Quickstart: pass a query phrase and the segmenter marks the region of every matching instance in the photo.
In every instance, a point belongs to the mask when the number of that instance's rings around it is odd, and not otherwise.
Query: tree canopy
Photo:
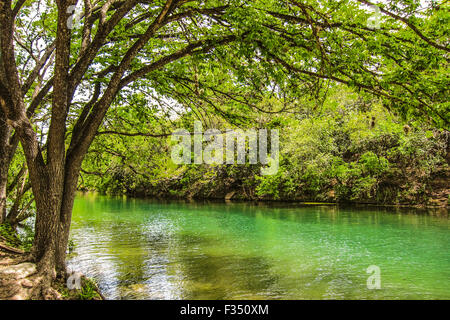
[[[235,125],[249,124],[260,115],[287,112],[301,114],[317,107],[325,99],[330,88],[343,84],[364,96],[379,98],[384,108],[406,119],[449,130],[448,77],[448,40],[449,8],[446,2],[407,0],[394,0],[376,4],[366,0],[267,0],[263,1],[227,0],[190,1],[186,0],[86,0],[78,2],[74,0],[1,0],[0,5],[0,159],[0,212],[3,220],[6,213],[5,196],[9,167],[19,145],[24,154],[36,206],[36,234],[33,250],[33,258],[40,262],[47,275],[49,269],[63,270],[73,203],[82,162],[96,136],[103,134],[162,136],[169,134],[167,124],[148,115],[159,113],[169,121],[186,107],[198,118],[207,121],[217,117]]]

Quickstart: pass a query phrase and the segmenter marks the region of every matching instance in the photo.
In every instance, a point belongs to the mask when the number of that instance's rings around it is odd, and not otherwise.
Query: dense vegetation
[[[391,0],[378,4],[379,16],[374,16],[374,3],[364,0],[270,0],[258,1],[236,0],[156,0],[78,0],[79,12],[75,10],[76,0],[3,0],[0,5],[0,224],[7,222],[13,230],[33,215],[35,234],[29,260],[37,263],[42,282],[37,295],[45,295],[56,276],[64,280],[67,275],[65,263],[74,200],[77,189],[92,189],[104,192],[171,197],[217,197],[222,198],[333,201],[447,205],[448,200],[448,143],[450,116],[448,97],[449,7],[447,1]],[[204,128],[276,128],[280,130],[281,148],[280,170],[275,176],[261,176],[257,165],[214,166],[176,165],[170,161],[170,133],[177,128],[192,129],[194,119],[202,121]]]
[[[151,196],[169,198],[226,198],[252,200],[260,199],[277,200],[293,200],[331,202],[356,202],[386,204],[427,205],[447,206],[449,199],[448,189],[449,173],[449,132],[426,127],[414,122],[406,123],[386,110],[377,100],[368,100],[341,87],[335,87],[320,106],[305,113],[267,115],[256,119],[257,126],[280,129],[281,150],[280,169],[276,175],[261,175],[260,165],[193,164],[175,165],[171,159],[170,149],[173,144],[167,137],[129,137],[117,135],[102,135],[95,142],[84,163],[79,186],[80,190],[93,190],[111,194],[126,194],[132,196]],[[191,112],[177,119],[176,125],[190,125]],[[223,132],[234,127],[224,122],[212,124]],[[153,119],[163,120],[153,114]],[[133,113],[133,107],[127,111]],[[167,122],[167,126],[175,125]]]

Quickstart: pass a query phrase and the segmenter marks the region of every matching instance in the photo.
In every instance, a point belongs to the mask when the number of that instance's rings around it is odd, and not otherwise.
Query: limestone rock
[[[22,287],[27,288],[31,288],[33,287],[33,283],[29,280],[27,279],[23,279],[21,282]]]
[[[23,263],[4,267],[0,267],[0,278],[7,278],[22,279],[27,277],[37,272],[37,269],[35,264],[31,263]]]
[[[230,191],[232,192],[227,193],[225,197],[225,200],[231,200],[235,193],[235,191]]]

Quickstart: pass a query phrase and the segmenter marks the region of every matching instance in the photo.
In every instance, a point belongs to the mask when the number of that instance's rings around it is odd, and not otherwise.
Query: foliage
[[[35,206],[30,181],[28,175],[28,171],[24,154],[23,149],[19,146],[14,155],[9,167],[9,170],[7,186],[7,203],[9,208],[8,212],[7,221],[16,225],[35,215]]]
[[[27,228],[23,234],[18,234],[16,230],[8,223],[3,223],[5,224],[0,224],[0,236],[6,240],[6,244],[16,248],[18,248],[24,251],[28,251],[31,249],[33,238],[33,232]]]
[[[308,116],[301,115],[277,114],[259,118],[261,128],[274,126],[280,130],[281,147],[280,168],[275,175],[260,176],[259,165],[174,165],[170,158],[170,142],[165,138],[114,139],[114,150],[108,157],[103,153],[102,161],[108,164],[104,175],[83,175],[83,187],[108,193],[148,196],[173,197],[222,198],[231,191],[236,191],[234,198],[283,200],[296,199],[312,201],[346,201],[388,203],[427,203],[433,189],[433,177],[445,173],[448,164],[445,158],[448,141],[447,132],[409,125],[390,113],[376,100],[368,100],[342,87],[334,87],[319,109]],[[96,140],[94,148],[100,147],[107,140],[102,138]],[[90,155],[83,165],[92,167]],[[223,122],[219,127],[224,131],[230,126]],[[182,124],[190,115],[178,120]],[[115,156],[114,152],[121,152],[123,156]]]
[[[9,224],[5,223],[0,225],[0,234],[2,237],[6,239],[7,244],[13,247],[20,247],[22,243],[21,242],[16,232],[15,231]]]
[[[229,0],[183,1],[78,1],[83,7],[81,23],[73,28],[68,25],[69,1],[7,1],[0,6],[0,147],[0,179],[2,194],[6,183],[10,185],[24,168],[31,171],[9,190],[7,206],[18,220],[28,218],[36,209],[36,241],[39,251],[62,254],[63,250],[53,250],[46,244],[67,243],[73,199],[81,168],[80,188],[94,188],[104,192],[151,195],[210,196],[238,188],[241,197],[303,198],[346,200],[421,201],[428,196],[436,169],[444,167],[442,138],[449,128],[448,77],[448,5],[447,1],[391,0],[378,4],[383,16],[377,28],[368,24],[372,16],[367,7],[368,1]],[[259,177],[259,166],[176,166],[167,159],[170,143],[164,139],[175,127],[189,127],[193,119],[201,120],[206,128],[241,128],[273,126],[284,130],[283,163],[279,174],[273,177]],[[400,181],[393,189],[397,195],[385,194],[390,181]],[[401,121],[408,124],[411,133],[402,133]],[[48,231],[62,223],[63,227],[55,234]],[[2,221],[6,212],[1,193]]]
[[[68,289],[65,282],[57,284],[57,290],[65,300],[101,300],[102,298],[98,292],[98,286],[95,280],[91,278],[88,278],[82,275],[81,282],[81,289],[71,289],[73,290]]]
[[[73,239],[69,239],[68,246],[68,252],[69,254],[73,252],[74,252],[75,248],[76,248],[76,244]]]
[[[97,291],[97,285],[94,279],[88,278],[83,278],[82,288],[79,293],[79,299],[82,300],[96,300],[100,299],[100,297]]]

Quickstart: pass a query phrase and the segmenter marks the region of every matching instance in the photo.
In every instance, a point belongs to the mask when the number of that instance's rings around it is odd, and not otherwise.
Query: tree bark
[[[8,173],[10,162],[10,152],[9,139],[11,132],[11,127],[7,124],[6,117],[1,107],[0,110],[0,224],[5,222],[6,218],[7,185],[8,181]]]
[[[23,213],[26,211],[33,200],[29,201],[21,211],[20,207],[24,194],[31,188],[31,184],[27,181],[28,170],[24,164],[22,169],[19,173],[17,178],[16,189],[16,195],[14,199],[14,202],[5,220],[14,228],[18,227],[17,226],[24,218],[30,216]]]
[[[72,212],[76,191],[77,184],[81,165],[80,167],[66,173],[65,181],[65,185],[60,216],[59,228],[58,233],[58,242],[56,250],[56,265],[58,273],[63,273],[67,270],[65,269],[66,257],[66,252],[68,244],[72,216]]]

